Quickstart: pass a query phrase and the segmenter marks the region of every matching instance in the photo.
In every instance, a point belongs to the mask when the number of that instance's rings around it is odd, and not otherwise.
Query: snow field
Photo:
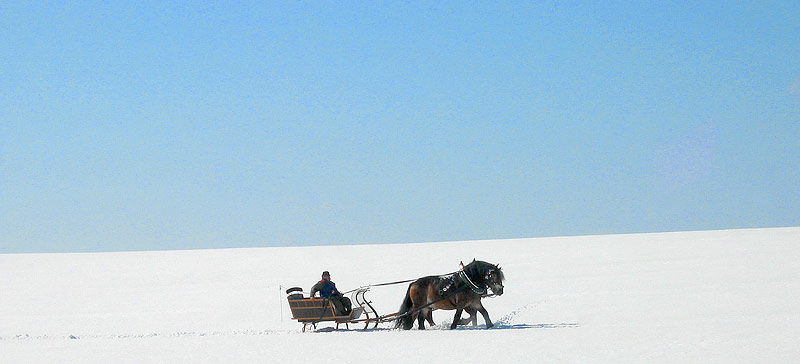
[[[0,285],[4,291],[0,306],[0,363],[265,363],[320,358],[341,363],[432,361],[447,363],[470,361],[574,363],[793,363],[800,355],[800,316],[797,312],[800,295],[800,227],[696,232],[570,237],[414,244],[78,254],[0,254]],[[435,311],[437,326],[425,331],[397,331],[384,324],[378,330],[329,332],[331,325],[321,324],[317,332],[299,333],[301,325],[291,320],[283,289],[296,285],[308,290],[326,269],[343,292],[364,285],[451,272],[473,258],[501,264],[507,278],[505,295],[483,301],[497,327],[489,330],[468,327],[453,331],[446,329],[455,311]],[[373,288],[368,295],[381,314],[397,311],[408,285]]]

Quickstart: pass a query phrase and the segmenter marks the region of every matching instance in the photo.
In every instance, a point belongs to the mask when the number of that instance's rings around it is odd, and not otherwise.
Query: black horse
[[[450,275],[442,276],[429,276],[421,278],[410,284],[402,305],[398,313],[397,327],[407,330],[413,327],[414,320],[418,321],[419,329],[425,329],[425,319],[433,326],[432,311],[437,309],[450,310],[457,310],[450,328],[454,329],[460,324],[465,324],[472,321],[473,325],[477,325],[476,312],[480,312],[485,320],[487,328],[491,328],[493,325],[486,310],[481,303],[481,298],[487,296],[490,289],[494,295],[503,295],[503,282],[505,278],[500,266],[481,261],[474,260],[461,270]],[[466,320],[461,320],[461,315],[464,310],[472,316]]]

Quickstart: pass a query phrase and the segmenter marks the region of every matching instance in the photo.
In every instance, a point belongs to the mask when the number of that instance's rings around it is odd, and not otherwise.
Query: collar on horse
[[[472,290],[474,292],[477,294],[482,296],[487,294],[487,287],[485,286],[481,287],[476,284],[472,281],[467,273],[462,269],[457,273],[458,275]]]
[[[456,290],[456,291],[464,289],[468,287],[475,293],[481,296],[486,296],[488,292],[487,288],[485,285],[482,287],[472,281],[472,280],[463,268],[451,275],[450,275],[448,284],[442,289],[441,288],[440,294],[444,294],[454,286],[462,286]],[[463,286],[456,281],[458,280],[462,282],[464,286]]]

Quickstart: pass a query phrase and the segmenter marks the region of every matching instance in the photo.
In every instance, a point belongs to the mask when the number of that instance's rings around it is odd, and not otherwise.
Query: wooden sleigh
[[[287,290],[287,299],[292,313],[293,319],[303,324],[303,333],[309,324],[316,329],[316,325],[321,322],[335,322],[337,331],[340,324],[344,324],[348,330],[350,323],[366,323],[365,330],[371,321],[374,321],[375,314],[371,315],[369,311],[371,307],[365,309],[365,304],[370,305],[363,298],[363,292],[357,291],[354,295],[354,306],[349,315],[337,315],[334,305],[329,299],[323,298],[310,298],[304,296],[300,287],[294,287]],[[362,314],[366,314],[366,318],[361,319]]]

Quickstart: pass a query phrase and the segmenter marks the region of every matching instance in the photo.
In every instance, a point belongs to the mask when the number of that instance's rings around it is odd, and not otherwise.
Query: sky
[[[800,226],[800,8],[795,1],[662,3],[640,2],[259,2],[53,2],[3,1],[0,12],[0,253],[113,251],[425,242],[575,235]]]

